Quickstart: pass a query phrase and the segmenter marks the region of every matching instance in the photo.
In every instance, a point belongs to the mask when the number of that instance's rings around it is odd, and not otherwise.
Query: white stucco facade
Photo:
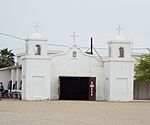
[[[106,92],[106,100],[113,101],[129,101],[133,100],[133,69],[133,65],[134,67],[133,61],[123,61],[125,62],[118,60],[107,60],[105,63],[105,76]],[[130,70],[129,68],[130,66]]]
[[[65,52],[52,56],[52,60],[51,67],[52,65],[51,83],[51,94],[52,92],[51,98],[54,99],[58,99],[58,86],[59,76],[67,76],[92,77],[96,77],[96,100],[103,100],[105,99],[104,94],[104,68],[102,60],[97,58],[93,56],[88,55],[82,52],[77,46],[74,46]],[[73,52],[76,52],[77,56],[75,57],[72,56]]]
[[[22,66],[20,70],[4,70],[0,71],[0,74],[8,74],[6,79],[22,80],[22,90],[21,92],[23,100],[46,100],[59,99],[59,76],[84,77],[96,77],[96,100],[119,101],[129,101],[133,99],[133,75],[134,61],[131,57],[131,46],[130,42],[126,40],[119,36],[112,40],[108,42],[109,53],[109,57],[105,58],[105,59],[97,57],[96,56],[87,54],[83,52],[75,45],[63,52],[59,51],[60,52],[54,52],[50,53],[47,49],[47,40],[41,34],[37,33],[33,33],[26,41],[26,52],[22,54],[18,55],[18,64]],[[123,52],[123,57],[119,57],[120,52],[119,49],[120,47],[123,48],[124,54]],[[10,74],[18,74],[20,71],[21,79],[19,75],[12,78],[13,76]]]
[[[109,52],[109,57],[104,61],[105,73],[106,94],[106,100],[113,101],[129,101],[133,100],[133,86],[134,68],[134,60],[131,56],[131,43],[120,36],[117,36],[115,39],[111,40],[108,42]],[[123,48],[123,53],[122,57],[120,57],[120,48]]]
[[[1,68],[0,73],[0,78],[2,83],[3,81],[4,87],[4,89],[7,89],[7,85],[9,81],[11,78],[11,70],[7,69],[3,69],[3,71]]]
[[[1,68],[0,71],[0,81],[3,83],[5,91],[6,90],[8,90],[8,85],[11,80],[12,83],[11,88],[13,89],[14,88],[14,84],[17,83],[17,85],[13,91],[16,91],[18,89],[19,90],[21,86],[20,85],[22,81],[22,71],[21,66],[17,65],[19,66],[13,66],[5,68]]]

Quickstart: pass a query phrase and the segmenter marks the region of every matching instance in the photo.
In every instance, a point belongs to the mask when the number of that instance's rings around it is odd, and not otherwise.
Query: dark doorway
[[[59,76],[60,82],[60,100],[95,100],[95,91],[92,91],[92,92],[93,93],[91,97],[91,79],[90,77],[67,77],[61,76],[60,78]],[[93,86],[93,90],[95,90],[94,88]]]

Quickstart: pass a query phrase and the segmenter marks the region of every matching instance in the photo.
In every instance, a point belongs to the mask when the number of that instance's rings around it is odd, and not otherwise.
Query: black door
[[[60,99],[63,100],[89,100],[89,77],[59,77],[60,81]]]

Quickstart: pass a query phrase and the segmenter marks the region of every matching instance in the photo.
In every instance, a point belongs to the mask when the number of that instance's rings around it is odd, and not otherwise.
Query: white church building
[[[108,42],[108,57],[102,58],[82,52],[80,48],[75,44],[71,47],[65,51],[49,51],[47,45],[48,47],[48,40],[43,37],[40,33],[34,33],[26,39],[26,52],[24,53],[17,54],[17,65],[10,67],[0,69],[0,81],[4,83],[4,87],[7,91],[8,87],[8,83],[12,83],[10,88],[14,89],[14,84],[16,84],[15,90],[9,90],[10,93],[16,92],[21,93],[21,99],[24,100],[95,100],[118,101],[129,101],[133,100],[133,86],[134,64],[134,60],[131,55],[131,43],[120,36],[118,36]]]

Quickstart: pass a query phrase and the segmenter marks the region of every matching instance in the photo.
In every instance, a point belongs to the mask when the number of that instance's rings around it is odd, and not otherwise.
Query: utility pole
[[[91,50],[91,55],[93,55],[93,38],[91,36],[91,48],[90,46]]]

